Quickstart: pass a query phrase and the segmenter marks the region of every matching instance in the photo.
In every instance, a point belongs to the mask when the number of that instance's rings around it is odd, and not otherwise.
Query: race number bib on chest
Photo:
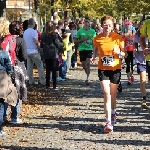
[[[101,57],[101,59],[103,66],[113,66],[115,61],[114,58],[114,56],[103,56],[105,57]]]
[[[126,41],[126,46],[133,46],[133,41]]]

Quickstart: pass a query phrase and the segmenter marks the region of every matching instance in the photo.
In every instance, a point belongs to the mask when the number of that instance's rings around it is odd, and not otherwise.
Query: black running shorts
[[[98,76],[100,81],[106,80],[110,80],[111,83],[115,84],[119,84],[121,77],[121,69],[118,69],[113,71],[111,70],[98,70]]]
[[[82,50],[84,51],[79,51],[80,57],[80,62],[85,61],[86,61],[87,58],[92,58],[93,51],[91,50]]]

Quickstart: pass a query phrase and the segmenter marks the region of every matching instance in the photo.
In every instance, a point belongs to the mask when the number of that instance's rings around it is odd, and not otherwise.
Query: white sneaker
[[[56,91],[60,89],[59,87],[55,87],[57,88],[53,88],[53,90],[57,90]]]
[[[19,118],[15,119],[10,119],[12,120],[8,123],[15,124],[22,124],[22,120]]]
[[[6,136],[8,134],[6,132],[0,131],[0,136]]]
[[[69,74],[71,73],[67,73],[66,76],[68,76],[68,77],[73,75]]]

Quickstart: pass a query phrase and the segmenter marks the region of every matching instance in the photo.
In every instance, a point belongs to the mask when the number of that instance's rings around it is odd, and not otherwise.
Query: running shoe
[[[113,127],[110,123],[109,121],[108,123],[106,123],[104,130],[105,133],[113,132]]]
[[[132,84],[131,80],[128,80],[127,85],[131,85]]]
[[[111,117],[111,123],[113,127],[116,122],[116,114],[112,114]]]
[[[5,132],[0,130],[0,138],[2,136],[6,136],[8,134]]]
[[[142,109],[149,109],[149,107],[147,105],[145,100],[143,100],[141,105]]]
[[[89,80],[85,80],[85,84],[88,85],[90,84]]]
[[[14,119],[12,118],[10,122],[8,123],[13,124],[22,124],[22,120],[20,118]]]
[[[60,77],[59,78],[58,76],[57,81],[65,81],[67,79],[64,79]]]
[[[48,86],[46,86],[45,90],[50,90],[50,87]]]
[[[131,78],[131,82],[134,82],[134,76],[132,74]]]
[[[54,89],[53,90],[57,91],[57,90],[61,89],[57,86],[52,88]]]

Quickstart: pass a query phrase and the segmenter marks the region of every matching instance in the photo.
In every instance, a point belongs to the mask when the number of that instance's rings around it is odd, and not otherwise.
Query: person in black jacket
[[[47,22],[46,25],[45,29],[46,29],[44,34],[43,34],[41,39],[41,43],[40,45],[42,49],[43,47],[43,56],[45,60],[46,68],[46,89],[50,89],[50,73],[52,70],[53,87],[54,90],[58,90],[59,89],[56,82],[56,71],[58,70],[59,64],[58,57],[59,59],[59,54],[62,53],[63,47],[63,43],[60,36],[59,36],[57,27],[51,22]]]
[[[25,63],[24,63],[27,58],[26,45],[25,41],[24,40],[21,36],[23,31],[22,24],[18,21],[13,21],[9,26],[9,31],[11,35],[15,35],[16,39],[16,58],[16,63],[13,67],[14,72],[11,77],[12,79],[12,81],[16,87],[18,94],[18,98],[16,106],[11,106],[11,119],[10,123],[14,124],[21,123],[22,123],[22,121],[19,117],[21,100],[27,100],[27,92],[26,81],[28,80],[27,71],[26,73]],[[7,121],[8,109],[8,105],[6,102],[4,105],[4,121]]]

